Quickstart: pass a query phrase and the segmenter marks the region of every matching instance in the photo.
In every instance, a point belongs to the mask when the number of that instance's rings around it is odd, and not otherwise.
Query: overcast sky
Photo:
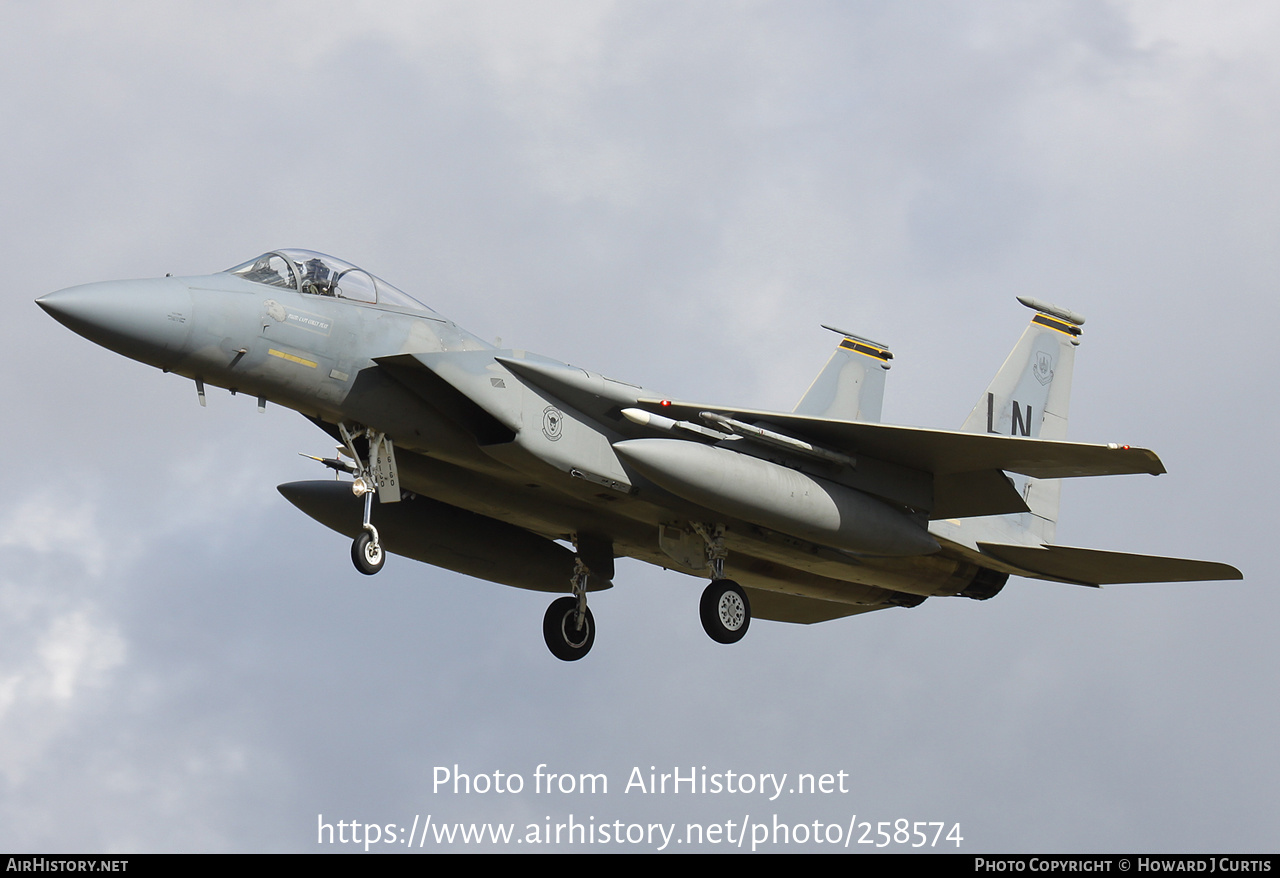
[[[964,852],[1274,852],[1277,818],[1275,583],[1276,287],[1280,272],[1280,7],[1267,2],[582,2],[0,4],[0,215],[7,266],[0,343],[8,489],[0,498],[0,851],[319,851],[317,822],[471,821],[527,823],[782,822],[942,821],[960,825]],[[1015,579],[991,602],[948,599],[806,627],[760,622],[733,648],[711,643],[696,619],[703,581],[620,560],[614,589],[591,599],[599,633],[590,657],[567,665],[548,654],[539,629],[547,599],[392,557],[374,580],[351,569],[347,541],[294,510],[274,486],[326,473],[296,453],[331,453],[333,443],[297,414],[213,389],[203,410],[190,383],[97,348],[49,319],[31,301],[45,292],[93,280],[215,272],[279,246],[327,251],[379,274],[479,334],[683,397],[789,410],[830,354],[829,322],[891,345],[885,420],[957,428],[1027,322],[1015,294],[1056,302],[1088,317],[1076,365],[1070,437],[1146,445],[1161,454],[1170,474],[1075,481],[1064,490],[1061,543],[1226,561],[1244,570],[1244,582],[1085,588]],[[623,791],[634,766],[659,772],[848,773],[846,794],[652,795]],[[522,794],[457,795],[432,789],[437,765],[523,776]],[[604,773],[609,793],[536,795],[530,788],[541,763],[552,773]]]

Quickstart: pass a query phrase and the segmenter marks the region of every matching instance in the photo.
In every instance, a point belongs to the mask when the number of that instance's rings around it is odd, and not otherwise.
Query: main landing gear
[[[596,575],[611,581],[613,572],[612,546],[604,541],[580,535],[575,539],[578,551],[571,584],[573,594],[553,601],[544,615],[543,626],[544,639],[552,654],[563,661],[577,661],[590,651],[595,639],[595,623],[586,598],[589,576]],[[724,566],[727,555],[724,539],[725,526],[693,523],[692,528],[705,541],[707,567],[713,580],[703,592],[700,603],[700,618],[705,631],[714,641],[724,644],[736,643],[747,633],[751,617],[750,602],[744,589],[735,581],[725,578]]]
[[[738,583],[724,577],[724,563],[728,553],[724,544],[724,525],[712,526],[694,522],[693,527],[706,543],[707,561],[712,580],[703,593],[700,602],[700,618],[705,631],[712,640],[724,644],[732,644],[742,639],[749,627],[751,616],[750,604],[746,593]]]
[[[547,609],[543,622],[544,639],[552,654],[563,661],[575,661],[582,658],[590,651],[595,639],[595,626],[593,616],[586,602],[586,587],[590,571],[579,558],[575,564],[572,585],[573,595],[556,599]]]

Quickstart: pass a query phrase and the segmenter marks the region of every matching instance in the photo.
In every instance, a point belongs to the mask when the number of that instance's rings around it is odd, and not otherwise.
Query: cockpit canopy
[[[380,304],[431,312],[429,308],[390,284],[349,263],[321,253],[300,249],[284,249],[270,252],[228,270],[232,274],[254,282],[308,294],[345,299],[372,304]]]

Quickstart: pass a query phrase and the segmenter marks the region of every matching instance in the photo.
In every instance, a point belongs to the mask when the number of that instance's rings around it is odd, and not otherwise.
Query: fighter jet
[[[551,603],[542,621],[545,643],[557,658],[573,662],[589,653],[597,631],[587,594],[613,585],[616,557],[626,556],[709,580],[699,602],[701,622],[713,641],[740,641],[753,618],[812,623],[949,596],[986,600],[998,595],[1011,575],[1079,585],[1242,578],[1231,565],[1054,545],[1061,478],[1166,471],[1155,453],[1142,447],[1065,442],[1073,360],[1085,320],[1079,314],[1031,298],[1018,299],[1033,312],[1029,325],[958,432],[879,423],[890,350],[884,345],[839,329],[835,352],[791,413],[685,401],[523,350],[496,348],[370,272],[318,252],[278,249],[213,275],[92,283],[41,296],[38,305],[71,330],[122,355],[193,380],[202,406],[209,384],[294,409],[340,443],[337,457],[315,459],[350,479],[281,484],[279,491],[307,515],[352,539],[351,558],[361,574],[376,574],[391,553],[516,588],[569,593]]]

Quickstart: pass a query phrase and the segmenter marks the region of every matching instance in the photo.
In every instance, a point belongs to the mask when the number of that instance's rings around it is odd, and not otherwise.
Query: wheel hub
[[[574,618],[577,612],[569,611],[562,621],[562,631],[565,642],[572,647],[576,649],[582,648],[589,638],[589,624],[585,621],[580,629],[575,625]]]
[[[719,619],[727,630],[736,631],[741,627],[745,618],[745,608],[741,599],[737,593],[732,591],[727,591],[721,597],[718,603],[718,611]]]

